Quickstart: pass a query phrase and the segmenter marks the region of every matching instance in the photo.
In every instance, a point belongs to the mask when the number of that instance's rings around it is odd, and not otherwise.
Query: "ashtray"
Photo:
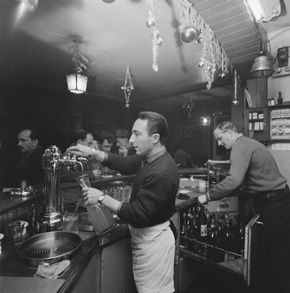
[[[184,190],[180,190],[178,195],[177,196],[178,199],[188,199],[191,197],[187,194],[191,191],[190,190],[186,190],[182,189]]]

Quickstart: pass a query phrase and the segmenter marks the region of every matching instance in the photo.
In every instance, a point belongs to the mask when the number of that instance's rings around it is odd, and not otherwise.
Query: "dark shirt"
[[[32,185],[43,184],[44,182],[44,170],[42,166],[42,156],[44,152],[43,148],[40,146],[38,146],[32,151],[24,154],[19,161],[17,165],[15,170],[14,183],[15,186],[20,186],[20,182],[23,180],[26,180],[28,186]]]
[[[167,221],[174,214],[175,206],[175,200],[179,185],[179,174],[175,163],[171,155],[167,152],[166,152],[152,161],[148,162],[144,168],[141,168],[143,158],[137,155],[124,157],[109,153],[107,158],[102,164],[119,171],[122,175],[137,174],[133,181],[132,191],[129,203],[123,203],[120,210],[117,212],[120,219],[138,228],[153,226]]]

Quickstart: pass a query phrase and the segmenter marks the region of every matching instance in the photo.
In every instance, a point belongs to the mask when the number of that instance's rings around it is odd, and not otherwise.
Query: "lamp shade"
[[[73,93],[77,94],[81,94],[86,92],[87,84],[87,76],[85,76],[80,74],[75,73],[68,75],[67,76],[67,82],[68,90]]]
[[[270,58],[267,56],[261,55],[255,59],[252,67],[250,71],[251,76],[258,78],[259,77],[265,77],[270,76],[273,74],[274,70],[273,70]]]

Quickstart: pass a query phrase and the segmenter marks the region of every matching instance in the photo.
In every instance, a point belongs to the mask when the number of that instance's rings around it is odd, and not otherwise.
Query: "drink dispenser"
[[[60,188],[60,184],[59,171],[62,166],[65,166],[67,170],[73,169],[80,168],[81,172],[83,171],[83,164],[87,163],[86,159],[82,157],[78,157],[70,153],[62,155],[58,147],[56,146],[51,146],[46,149],[42,157],[42,165],[45,171],[44,195],[45,197],[45,210],[40,225],[41,232],[56,231],[62,229],[62,219],[61,208],[59,202]]]

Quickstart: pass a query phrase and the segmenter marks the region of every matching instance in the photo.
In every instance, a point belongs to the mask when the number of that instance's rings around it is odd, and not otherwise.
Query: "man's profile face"
[[[106,152],[110,152],[111,151],[112,143],[108,142],[108,141],[106,138],[101,145],[101,149]]]
[[[31,131],[29,130],[22,130],[18,135],[18,145],[20,148],[21,152],[25,153],[29,152],[33,150],[37,147],[38,143],[38,140],[32,140],[30,137]]]
[[[131,142],[136,151],[136,154],[144,156],[149,155],[152,150],[154,146],[154,134],[149,136],[147,126],[148,122],[147,120],[137,119],[134,124],[132,130],[132,134],[130,138],[130,142]]]
[[[93,140],[94,142],[92,134],[88,133],[85,140],[82,141],[81,139],[79,143],[86,146],[92,147],[93,145]]]
[[[233,135],[232,131],[228,130],[223,131],[219,129],[216,129],[214,132],[214,136],[216,140],[218,145],[221,146],[222,146],[228,150],[232,148],[233,139]]]

